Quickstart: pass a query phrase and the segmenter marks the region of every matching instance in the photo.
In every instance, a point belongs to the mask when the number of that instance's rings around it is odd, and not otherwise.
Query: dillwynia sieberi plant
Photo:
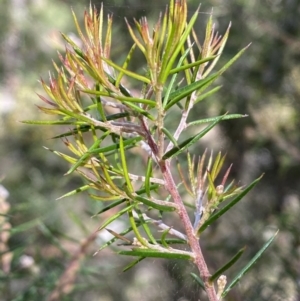
[[[230,167],[218,182],[226,156],[220,153],[214,156],[207,151],[199,158],[190,155],[188,150],[221,121],[245,116],[238,114],[229,114],[203,119],[188,121],[191,110],[203,100],[219,90],[220,86],[212,86],[216,79],[241,56],[247,47],[239,52],[219,70],[212,72],[225,46],[229,33],[229,26],[222,37],[216,32],[211,17],[207,21],[204,41],[200,42],[193,27],[199,14],[199,8],[188,21],[186,0],[171,0],[169,6],[151,31],[145,16],[139,21],[134,20],[135,27],[126,22],[133,44],[122,64],[118,65],[110,58],[112,34],[112,16],[109,15],[105,27],[102,8],[98,11],[91,7],[84,17],[85,33],[80,27],[74,14],[74,18],[80,40],[80,45],[64,34],[67,45],[65,55],[60,55],[62,66],[55,65],[56,75],[51,75],[49,83],[41,82],[47,96],[39,96],[48,106],[38,106],[43,113],[59,116],[55,121],[24,121],[33,124],[74,126],[71,130],[59,135],[71,154],[50,150],[72,164],[67,175],[76,171],[86,179],[86,185],[64,195],[69,196],[85,190],[93,191],[90,196],[107,204],[98,215],[113,208],[118,210],[99,229],[106,229],[115,236],[101,248],[106,247],[116,240],[123,240],[128,250],[121,250],[119,254],[135,256],[136,260],[124,269],[129,269],[142,259],[152,257],[189,260],[195,263],[200,275],[192,275],[206,292],[209,300],[221,300],[247,271],[273,240],[271,238],[245,268],[228,285],[224,272],[242,255],[243,249],[227,263],[212,275],[208,268],[199,243],[202,232],[211,224],[242,199],[257,183],[259,178],[246,187],[239,187],[233,182],[227,183]],[[140,147],[148,159],[141,173],[135,175],[129,159],[132,147]],[[129,67],[138,48],[145,58],[145,67],[141,73],[132,72]],[[171,212],[179,217],[184,229],[184,234],[163,222],[165,212]],[[127,214],[130,226],[120,234],[109,229],[109,224]],[[182,188],[194,198],[194,220],[189,219],[189,209],[183,201]],[[177,110],[181,113],[174,129],[168,128],[165,118]],[[131,93],[127,85],[131,82],[140,87],[140,93]],[[187,169],[181,166],[178,154],[186,154]],[[195,135],[188,136],[188,128],[202,126]],[[187,244],[187,252],[171,246],[175,243]],[[157,211],[157,219],[149,216],[148,210]],[[124,236],[131,231],[134,235],[133,240]]]

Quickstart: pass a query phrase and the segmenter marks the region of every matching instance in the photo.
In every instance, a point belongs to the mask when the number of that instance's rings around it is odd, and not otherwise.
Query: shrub
[[[60,55],[61,67],[55,64],[56,75],[51,75],[49,83],[41,82],[47,96],[38,95],[47,106],[38,106],[42,112],[60,117],[53,121],[23,121],[31,124],[74,127],[55,138],[61,138],[71,154],[50,150],[72,164],[66,175],[78,172],[87,183],[63,196],[70,196],[86,190],[93,191],[89,196],[106,204],[98,215],[114,208],[115,210],[99,229],[105,229],[115,236],[100,249],[108,246],[117,240],[121,240],[128,249],[119,251],[120,255],[132,256],[137,258],[123,270],[127,270],[148,257],[189,260],[196,265],[200,275],[191,274],[206,292],[209,300],[221,300],[248,270],[273,240],[274,235],[228,285],[224,272],[234,264],[243,253],[243,248],[228,262],[211,274],[202,253],[199,242],[202,232],[235,205],[256,185],[260,178],[245,187],[239,187],[234,181],[228,182],[231,167],[222,171],[226,156],[219,153],[215,156],[207,151],[200,156],[191,155],[188,151],[221,121],[245,117],[240,114],[226,114],[204,119],[188,120],[191,110],[200,105],[203,100],[217,92],[221,87],[212,85],[245,51],[246,46],[221,68],[213,72],[227,41],[230,24],[222,37],[216,32],[211,17],[207,23],[204,41],[200,42],[193,27],[198,16],[199,9],[187,21],[187,4],[185,0],[171,0],[168,8],[151,30],[145,17],[138,21],[134,20],[135,29],[125,20],[134,44],[121,66],[110,59],[112,33],[112,16],[108,16],[107,25],[104,31],[103,9],[97,10],[91,7],[84,17],[85,29],[83,34],[74,13],[74,19],[81,42],[77,44],[69,37],[63,34],[67,46],[65,55]],[[140,74],[129,69],[136,50],[142,51],[146,68]],[[130,226],[119,234],[108,228],[110,224],[126,213]],[[179,217],[184,230],[184,234],[164,222],[164,217],[170,213]],[[143,164],[138,173],[129,158],[133,148],[139,148]],[[184,194],[189,194],[193,202],[183,202]],[[133,83],[139,92],[131,92],[128,86]],[[135,238],[131,239],[124,235],[133,232]],[[195,134],[189,133],[191,128],[199,128]],[[180,116],[171,123],[165,119]],[[190,210],[194,212],[193,220],[189,215]],[[187,251],[182,249],[181,244],[187,245]]]

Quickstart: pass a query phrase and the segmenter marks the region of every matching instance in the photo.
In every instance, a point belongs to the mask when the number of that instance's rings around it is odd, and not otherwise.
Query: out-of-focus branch
[[[94,242],[97,237],[97,231],[95,231],[82,242],[79,248],[72,258],[70,262],[66,268],[64,272],[58,280],[55,288],[48,297],[47,301],[57,301],[62,300],[62,296],[68,294],[73,290],[75,281],[76,279],[77,273],[79,269],[81,261],[86,254],[88,247]]]

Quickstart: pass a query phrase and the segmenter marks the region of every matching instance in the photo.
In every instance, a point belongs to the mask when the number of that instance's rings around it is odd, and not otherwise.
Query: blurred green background
[[[264,172],[264,178],[248,197],[206,232],[201,240],[210,269],[215,271],[241,248],[247,246],[246,252],[236,265],[229,270],[227,275],[229,280],[242,268],[277,228],[281,230],[276,240],[254,267],[225,300],[236,301],[244,300],[254,301],[275,300],[300,301],[300,203],[299,198],[300,172],[300,3],[296,0],[271,0],[257,1],[235,0],[204,0],[201,4],[201,10],[196,28],[201,41],[207,20],[212,9],[217,30],[223,34],[231,20],[232,24],[230,37],[218,66],[227,61],[239,50],[251,42],[251,46],[233,67],[225,73],[220,81],[223,87],[218,93],[198,106],[199,110],[192,110],[196,117],[210,117],[227,112],[249,114],[248,118],[223,122],[203,139],[197,149],[191,151],[199,155],[207,148],[228,153],[228,163],[233,162],[233,176],[242,184],[248,184]],[[36,93],[43,93],[38,81],[41,77],[47,81],[49,70],[53,71],[51,60],[57,61],[57,51],[63,52],[65,48],[59,33],[76,34],[71,14],[71,6],[82,22],[84,9],[89,6],[90,1],[60,0],[0,0],[0,169],[1,183],[9,193],[7,200],[4,189],[0,189],[0,213],[7,216],[0,215],[0,265],[0,301],[47,300],[57,281],[79,247],[80,241],[92,233],[104,219],[90,217],[101,209],[101,204],[90,200],[86,193],[57,201],[58,197],[82,184],[82,180],[77,176],[63,177],[68,168],[66,163],[42,147],[46,146],[53,149],[63,149],[62,142],[50,139],[60,132],[59,128],[28,126],[19,122],[24,119],[45,119],[50,117],[41,114],[35,105],[40,103]],[[127,258],[118,258],[112,249],[106,249],[93,257],[95,251],[108,236],[101,232],[82,260],[74,285],[69,294],[56,300],[97,300],[101,301],[120,300],[142,301],[159,300],[199,300],[198,290],[189,273],[193,271],[193,266],[180,261],[168,262],[162,260],[144,261],[128,273],[122,273],[122,268],[129,262]],[[116,0],[103,2],[105,12],[114,14],[114,32],[112,56],[117,62],[121,62],[132,43],[124,22],[124,15],[130,20],[146,15],[154,22],[168,1]],[[137,56],[133,68],[137,70],[143,68],[142,56]],[[199,2],[188,1],[191,16]],[[116,231],[126,226],[125,222],[114,225]],[[92,1],[96,6],[100,7],[100,1]],[[11,225],[12,231],[4,230]],[[174,221],[174,227],[181,227]]]

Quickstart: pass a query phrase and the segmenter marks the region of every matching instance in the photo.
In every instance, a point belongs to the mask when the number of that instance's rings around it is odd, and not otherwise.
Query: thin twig
[[[47,301],[58,301],[63,299],[63,296],[69,294],[73,290],[78,270],[79,270],[81,261],[86,254],[88,247],[93,243],[97,236],[99,232],[94,232],[83,241],[80,246],[76,253],[74,253],[70,262],[61,276],[58,280],[55,289],[51,293],[47,299]]]

